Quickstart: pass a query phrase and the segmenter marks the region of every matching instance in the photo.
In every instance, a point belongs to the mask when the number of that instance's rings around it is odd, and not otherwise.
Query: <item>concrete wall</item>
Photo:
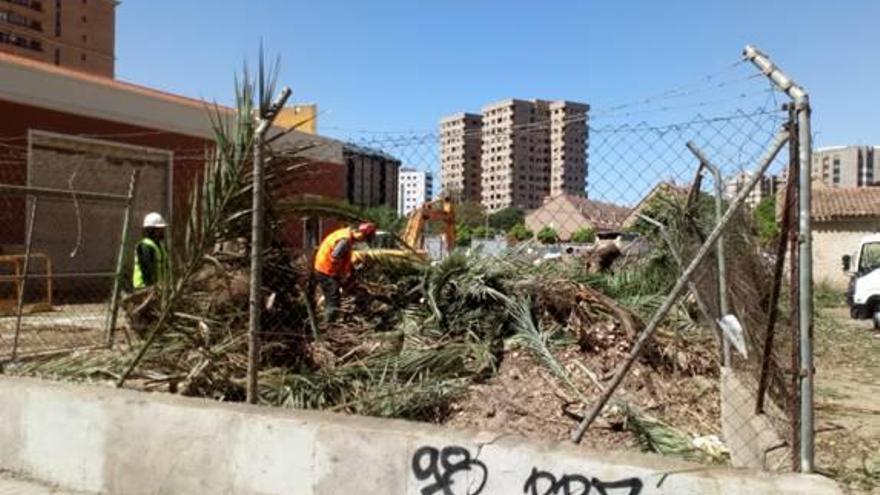
[[[816,283],[825,282],[840,290],[845,290],[848,284],[849,276],[843,272],[841,259],[844,254],[854,255],[858,248],[858,244],[862,237],[877,233],[880,226],[880,219],[872,219],[870,220],[836,220],[832,222],[813,222],[813,275]]]
[[[769,399],[765,403],[765,409],[769,414],[754,414],[757,383],[742,374],[738,374],[729,368],[722,368],[721,385],[721,405],[722,435],[731,454],[731,462],[734,467],[754,468],[772,472],[788,471],[792,463],[789,450],[768,416],[786,417]]]
[[[834,483],[817,476],[771,476],[754,472],[705,468],[648,456],[593,453],[563,444],[540,443],[487,433],[453,431],[423,424],[226,404],[166,395],[67,385],[24,379],[0,378],[0,468],[54,483],[68,489],[125,495],[172,493],[299,494],[436,494],[451,495],[587,493],[587,486],[605,487],[588,493],[630,494],[840,493]]]

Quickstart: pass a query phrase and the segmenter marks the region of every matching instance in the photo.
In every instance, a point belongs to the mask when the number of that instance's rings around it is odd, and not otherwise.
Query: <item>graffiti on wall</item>
[[[432,446],[422,446],[415,451],[412,458],[412,473],[420,483],[420,494],[425,495],[478,495],[482,494],[490,475],[489,468],[465,447],[453,445],[439,448]],[[524,495],[588,495],[592,493],[599,495],[639,495],[643,488],[642,480],[635,477],[612,481],[606,481],[579,473],[571,473],[558,476],[551,472],[533,467],[530,473],[524,474],[525,479],[522,491]]]

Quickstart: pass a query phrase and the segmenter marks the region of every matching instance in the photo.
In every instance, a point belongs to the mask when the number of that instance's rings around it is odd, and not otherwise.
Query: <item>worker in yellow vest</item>
[[[353,245],[357,242],[369,242],[376,234],[376,226],[372,223],[364,223],[355,228],[340,228],[327,235],[321,243],[315,256],[314,269],[318,284],[321,288],[325,302],[325,322],[331,322],[335,320],[339,308],[341,288],[349,284],[353,273],[352,254]]]
[[[168,225],[162,215],[153,211],[143,218],[143,238],[136,244],[132,282],[134,289],[142,289],[167,282],[170,267],[168,254],[165,245],[166,232]]]

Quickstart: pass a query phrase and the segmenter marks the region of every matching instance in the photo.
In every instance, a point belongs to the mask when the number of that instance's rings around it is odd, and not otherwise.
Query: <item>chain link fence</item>
[[[147,334],[133,337],[121,368],[112,371],[121,386],[129,376],[181,393],[284,406],[416,419],[585,442],[594,447],[632,448],[631,438],[642,448],[666,454],[700,453],[699,460],[785,470],[803,460],[801,421],[813,405],[801,396],[804,363],[798,326],[803,312],[793,217],[799,156],[809,144],[797,141],[799,116],[767,78],[742,60],[689,84],[619,105],[591,108],[568,102],[512,100],[483,108],[480,123],[451,127],[439,117],[437,129],[400,133],[332,129],[341,141],[286,150],[270,142],[265,150],[268,195],[261,295],[250,294],[248,227],[252,144],[238,143],[205,169],[186,228],[174,225],[176,237],[186,230],[190,269],[180,286],[162,294]],[[0,297],[0,359],[112,343],[114,330],[130,326],[116,308],[131,271],[128,253],[137,233],[130,223],[152,210],[171,215],[169,154],[44,133],[31,134],[27,149],[2,148],[10,167],[0,170]],[[314,280],[314,260],[319,242],[338,226],[369,218],[384,231],[371,246],[356,246],[357,284],[341,287]],[[309,185],[306,207],[292,207],[286,192],[303,189],[283,182],[288,172]],[[338,320],[324,322],[325,292],[342,293]],[[326,192],[346,205],[311,201]],[[248,323],[248,295],[261,312]]]
[[[170,164],[168,155],[152,151],[69,136],[31,131],[26,152],[6,167],[0,192],[3,215],[0,219],[0,312],[0,359],[15,359],[50,353],[107,346],[117,328],[127,329],[126,319],[118,309],[123,290],[130,288],[130,248],[138,232],[131,228],[134,217],[140,218],[165,194]],[[135,196],[139,183],[143,190],[141,196]],[[160,192],[158,197],[149,197],[155,190]]]
[[[685,297],[674,303],[650,339],[660,342],[652,352],[660,352],[670,370],[658,371],[656,381],[677,382],[683,389],[695,386],[699,393],[643,399],[644,379],[623,373],[621,389],[611,395],[612,401],[638,404],[651,410],[652,401],[686,401],[678,406],[654,406],[664,421],[708,446],[716,435],[724,439],[736,465],[756,466],[771,470],[798,469],[799,404],[797,311],[782,286],[793,287],[791,296],[797,298],[797,279],[789,285],[788,274],[777,268],[776,198],[782,196],[786,181],[797,168],[797,140],[785,147],[788,138],[797,134],[795,115],[784,102],[788,99],[745,63],[738,63],[697,83],[630,103],[590,111],[566,121],[589,123],[576,144],[583,143],[586,153],[582,189],[553,194],[548,176],[556,171],[553,115],[520,123],[513,117],[502,140],[497,139],[492,112],[484,110],[482,127],[460,130],[458,145],[477,139],[483,156],[474,163],[482,172],[482,194],[463,196],[460,180],[451,190],[448,154],[451,134],[442,125],[439,132],[390,134],[365,131],[348,132],[347,139],[360,146],[397,158],[405,169],[427,172],[433,178],[435,199],[451,195],[456,201],[458,246],[503,259],[506,253],[528,252],[533,263],[559,263],[590,272],[586,279],[634,313],[644,323],[648,324],[686,266],[696,263]],[[723,230],[719,245],[695,262],[701,246],[742,191],[742,203]],[[512,200],[500,207],[494,202],[495,177],[485,178],[489,167],[507,167]],[[496,163],[496,144],[509,144],[510,160]],[[435,230],[415,249],[425,249],[440,237]],[[613,370],[626,361],[620,357],[602,369]],[[613,381],[614,373],[608,371],[600,388]],[[622,347],[629,352],[637,345],[632,340]],[[693,384],[715,381],[707,390]],[[536,204],[529,195],[534,192],[542,196]]]

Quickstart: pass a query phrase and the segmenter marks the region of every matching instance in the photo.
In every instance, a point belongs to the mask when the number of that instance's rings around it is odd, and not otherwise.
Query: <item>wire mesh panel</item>
[[[0,318],[0,358],[13,358],[105,344],[112,324],[113,295],[128,278],[118,277],[123,246],[123,232],[130,202],[136,211],[151,208],[156,200],[163,202],[168,189],[157,184],[168,184],[169,157],[163,154],[151,156],[141,150],[135,155],[130,148],[120,146],[108,147],[100,143],[60,135],[31,132],[28,167],[19,167],[17,177],[10,174],[0,188],[0,202],[4,203],[3,237],[0,241],[0,293],[3,297]],[[141,172],[146,177],[144,194],[139,201],[129,197]],[[152,188],[162,193],[150,199]],[[131,247],[134,233],[130,232],[127,245]],[[151,166],[160,173],[150,174]]]
[[[626,308],[644,326],[735,198],[760,173],[760,165],[790,122],[780,96],[762,76],[740,62],[693,83],[629,103],[592,108],[571,102],[508,100],[485,106],[480,114],[462,113],[441,119],[437,132],[395,134],[340,130],[355,144],[399,159],[402,168],[429,173],[434,182],[433,197],[450,197],[456,202],[457,246],[497,257],[499,265],[525,253],[534,266],[565,265],[569,277],[585,282]],[[672,307],[637,366],[614,396],[614,401],[647,409],[708,451],[718,435],[729,450],[734,464],[786,470],[790,467],[796,390],[790,378],[792,339],[787,310],[781,309],[769,358],[770,394],[762,414],[755,414],[775,277],[776,198],[786,181],[789,150],[783,146],[773,157],[725,229],[721,241],[723,254],[713,248],[698,266],[686,295]],[[677,398],[644,391],[655,387],[653,373],[657,382],[675,381],[682,389],[700,390]],[[622,359],[603,362],[605,377],[599,376],[599,389]],[[621,350],[631,349],[636,335],[629,335]],[[734,324],[720,325],[717,321],[732,314]],[[580,334],[582,338],[600,330],[594,326]],[[568,362],[571,375],[579,375],[577,365]],[[417,191],[429,202],[433,194]],[[716,385],[700,388],[710,378]],[[675,401],[687,401],[685,410]]]

